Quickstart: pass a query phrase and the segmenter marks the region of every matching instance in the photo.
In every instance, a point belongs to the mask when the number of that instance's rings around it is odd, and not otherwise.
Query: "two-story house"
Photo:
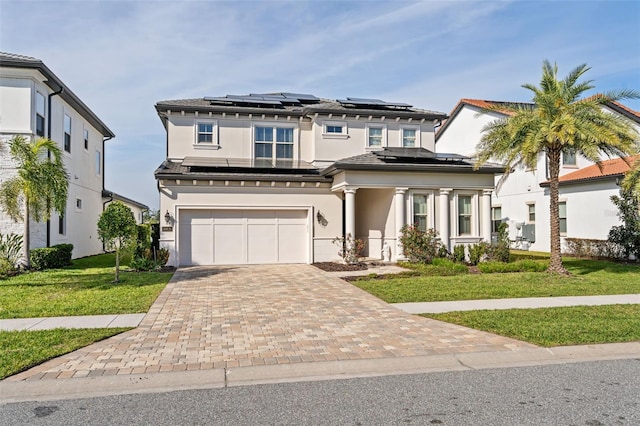
[[[63,214],[53,213],[50,220],[45,223],[31,222],[30,227],[30,244],[31,248],[46,247],[61,243],[70,243],[74,245],[73,258],[100,253],[103,248],[97,234],[97,222],[105,204],[110,198],[103,198],[104,182],[105,141],[113,138],[114,134],[94,112],[81,100],[39,59],[21,55],[0,52],[0,138],[4,143],[19,134],[30,140],[40,137],[48,138],[58,143],[63,154],[63,161],[70,178],[69,182],[67,206]],[[0,183],[16,174],[15,165],[5,145],[0,150]],[[0,232],[23,234],[24,224],[15,222],[0,208]]]
[[[444,113],[415,108],[406,104],[354,98],[331,100],[303,94],[277,93],[161,101],[155,106],[167,133],[166,159],[155,173],[160,194],[161,245],[171,250],[170,265],[185,265],[268,263],[307,263],[338,260],[338,248],[333,241],[336,237],[350,235],[366,242],[364,256],[381,259],[383,248],[390,251],[392,261],[401,258],[399,243],[400,228],[413,222],[422,229],[435,228],[447,247],[487,240],[491,237],[490,195],[494,187],[494,174],[503,171],[498,165],[487,164],[474,172],[471,159],[455,154],[435,154],[434,127],[447,117]]]
[[[560,194],[559,205],[561,237],[593,239],[606,239],[612,226],[619,224],[617,209],[609,197],[619,193],[619,183],[630,166],[622,159],[611,159],[604,157],[602,162],[597,165],[572,151],[565,151],[562,156],[560,174]],[[505,179],[502,175],[496,176],[496,190],[492,197],[492,213],[493,229],[502,221],[509,223],[509,233],[514,247],[546,252],[550,251],[550,220],[546,156],[542,152],[538,158],[537,167],[532,170],[521,167],[515,167]],[[475,155],[476,147],[482,136],[482,129],[490,122],[506,116],[507,112],[500,111],[499,106],[505,102],[470,99],[461,99],[436,134],[436,151],[456,151],[471,157]],[[617,102],[609,102],[602,107],[607,111],[625,117],[640,130],[640,114]],[[533,103],[520,105],[534,107]]]

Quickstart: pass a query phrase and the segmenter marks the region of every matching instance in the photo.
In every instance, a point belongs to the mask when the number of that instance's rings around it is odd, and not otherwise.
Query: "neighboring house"
[[[138,224],[143,224],[144,212],[149,210],[149,207],[146,205],[116,193],[104,189],[103,194],[103,198],[108,199],[105,203],[105,207],[109,205],[112,201],[118,201],[125,205],[131,209]]]
[[[619,192],[619,179],[628,168],[624,160],[603,158],[599,166],[574,152],[568,151],[563,154],[560,172],[560,217],[561,237],[600,239],[607,239],[610,228],[618,224],[617,209],[609,197]],[[503,221],[509,223],[509,234],[514,247],[548,252],[550,248],[550,220],[546,162],[545,154],[539,154],[537,169],[529,170],[522,167],[515,167],[505,180],[502,175],[496,175],[496,190],[492,196],[492,227],[494,231],[499,223]],[[441,126],[436,135],[436,151],[456,151],[471,157],[475,155],[477,143],[481,140],[483,127],[494,120],[505,117],[506,113],[486,109],[510,103],[470,99],[461,99],[452,111],[449,119]],[[603,106],[608,112],[623,115],[640,130],[640,114],[616,102],[611,102]],[[535,107],[529,103],[517,103],[523,107]]]
[[[102,253],[102,246],[97,233],[97,222],[103,210],[104,168],[104,142],[114,137],[113,133],[41,60],[26,56],[0,52],[0,139],[5,143],[17,134],[30,139],[45,137],[57,142],[62,150],[64,165],[70,177],[67,206],[63,215],[53,212],[50,221],[43,223],[31,222],[31,248],[46,247],[61,243],[70,243],[74,245],[73,258]],[[0,150],[0,183],[17,172],[6,146]],[[0,232],[23,234],[24,224],[15,222],[0,208]]]
[[[434,154],[434,127],[446,118],[446,114],[373,99],[328,100],[302,94],[279,93],[271,94],[160,101],[155,107],[167,132],[166,160],[155,172],[160,194],[161,244],[171,251],[170,265],[269,263],[307,263],[338,260],[338,247],[333,241],[335,237],[350,235],[366,242],[364,256],[381,260],[383,248],[389,250],[393,261],[401,258],[398,236],[404,224],[417,223],[421,229],[436,228],[447,247],[491,239],[490,194],[494,187],[494,175],[503,168],[488,164],[474,172],[470,159],[454,154]]]

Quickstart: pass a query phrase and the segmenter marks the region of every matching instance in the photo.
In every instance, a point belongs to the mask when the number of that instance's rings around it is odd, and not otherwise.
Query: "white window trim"
[[[406,219],[408,224],[414,225],[414,204],[413,199],[414,195],[423,195],[427,197],[427,229],[436,229],[435,218],[435,206],[434,202],[435,198],[435,191],[431,190],[411,190],[408,197],[409,205],[407,210],[408,214]]]
[[[479,237],[478,208],[479,197],[477,193],[472,191],[456,191],[453,198],[454,208],[453,207],[454,215],[453,228],[455,233],[455,237]],[[459,203],[458,196],[471,196],[471,234],[467,235],[461,235],[459,228]]]
[[[251,159],[255,160],[255,127],[289,128],[293,129],[293,149],[292,160],[297,160],[299,153],[298,140],[299,142],[298,128],[297,124],[280,122],[275,121],[269,122],[266,121],[262,122],[252,122],[251,129]],[[272,156],[272,161],[276,161],[276,136],[274,132]]]
[[[387,124],[380,124],[366,123],[365,128],[366,129],[365,136],[365,149],[371,150],[380,149],[387,146]],[[380,146],[369,146],[369,132],[370,128],[382,128],[382,140]]]
[[[98,177],[99,176],[103,173],[102,172],[104,164],[103,163],[103,159],[101,151],[96,149],[95,151],[96,155],[94,155],[94,168],[96,164],[96,160],[100,160],[98,161],[99,165],[99,169],[97,168],[96,167],[95,173]],[[96,157],[98,154],[100,158],[96,158]]]
[[[88,153],[89,152],[90,140],[90,132],[88,128],[87,127],[83,127],[83,145],[84,151]],[[85,140],[87,141],[86,146],[85,148]],[[85,138],[85,133],[87,137]]]
[[[194,140],[193,144],[194,148],[199,149],[220,149],[218,130],[218,121],[209,119],[205,120],[201,119],[196,121],[194,127]],[[200,143],[198,142],[199,132],[199,124],[212,124],[212,143],[204,142]]]
[[[562,154],[561,163],[563,168],[576,169],[578,168],[578,155],[577,151],[573,148],[567,148],[567,150],[573,150],[574,163],[565,163],[565,152],[563,149]]]
[[[502,222],[503,217],[502,206],[501,204],[496,204],[498,205],[491,205],[490,209],[491,211],[491,219],[492,227],[493,229],[493,222],[497,221],[495,220],[499,220]],[[495,219],[494,217],[494,213],[496,209],[500,209],[500,216],[502,216],[498,219]],[[497,232],[492,230],[492,233],[494,233]]]
[[[349,138],[347,122],[345,121],[324,121],[322,125],[323,130],[322,137],[326,139],[345,139]],[[327,126],[342,126],[342,133],[327,133]]]
[[[421,147],[421,135],[420,126],[418,125],[401,125],[399,131],[399,146],[401,147],[405,147],[404,144],[404,130],[407,129],[414,130],[416,131],[415,135],[416,135],[415,143],[414,147]]]
[[[536,220],[532,221],[530,219],[530,207],[533,206],[534,208],[534,215],[537,216],[536,202],[530,201],[532,202],[526,202],[525,205],[527,206],[526,215],[527,220],[526,221],[527,224],[535,224],[536,222]]]
[[[43,109],[44,109],[42,117],[43,117],[43,135],[40,137],[47,137],[47,100],[46,102],[47,97],[39,91],[35,91],[34,106],[35,117],[34,128],[34,132],[37,136],[37,118],[39,114],[38,111],[38,95],[42,96],[43,102]]]
[[[566,231],[560,231],[560,236],[566,236],[568,232],[568,222],[569,224],[568,217],[568,201],[565,199],[559,199],[558,202],[558,223],[560,226],[560,221],[559,208],[560,204],[564,203],[565,205],[565,215],[566,227]]]
[[[82,203],[82,199],[80,198],[76,198],[75,209],[76,212],[81,212],[83,208]],[[80,204],[79,206],[77,205]]]
[[[62,151],[64,155],[70,156],[73,148],[72,144],[73,140],[72,141],[73,135],[73,117],[65,111],[63,114],[63,126]],[[67,116],[69,119],[70,126],[69,133],[69,152],[65,148],[65,135],[67,134],[66,123],[65,124]]]

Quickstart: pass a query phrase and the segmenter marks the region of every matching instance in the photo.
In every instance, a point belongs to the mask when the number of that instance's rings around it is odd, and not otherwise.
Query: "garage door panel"
[[[304,263],[308,262],[309,238],[306,210],[283,210],[267,209],[261,210],[222,209],[218,210],[183,210],[180,214],[179,242],[180,264],[184,265],[286,263]]]
[[[274,224],[248,224],[247,229],[247,260],[250,264],[273,263],[277,263],[278,261],[277,253],[275,249],[277,241],[277,233]]]
[[[279,224],[278,229],[278,258],[280,263],[305,263],[307,260],[307,252],[308,248],[306,238],[300,238],[301,234],[306,236],[306,224],[302,225],[298,224]]]
[[[216,223],[214,229],[214,233],[213,237],[214,241],[213,245],[214,257],[212,263],[217,264],[237,264],[246,263],[244,252],[245,243],[244,228],[243,224],[226,224]]]

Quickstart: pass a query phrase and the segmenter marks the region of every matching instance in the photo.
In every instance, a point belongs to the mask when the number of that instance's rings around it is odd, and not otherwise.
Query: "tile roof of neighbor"
[[[633,156],[629,157],[604,160],[590,166],[585,167],[570,173],[563,175],[559,177],[559,184],[565,184],[578,183],[582,182],[622,176],[629,171],[636,161],[640,159],[640,156]],[[541,186],[549,186],[549,181],[541,183]]]
[[[46,79],[44,83],[55,91],[63,90],[59,96],[63,99],[77,111],[93,126],[102,133],[103,136],[114,138],[116,136],[97,115],[70,89],[39,59],[33,57],[5,52],[0,52],[0,67],[25,68],[38,70]]]
[[[435,137],[437,142],[440,136],[445,130],[462,108],[466,105],[473,106],[485,110],[490,109],[504,105],[512,105],[518,107],[532,107],[536,104],[528,102],[511,102],[505,101],[483,100],[477,99],[463,98],[455,105],[448,118],[437,131]],[[608,101],[606,103],[608,107],[629,118],[639,123],[640,123],[640,112],[635,111],[616,101]],[[510,115],[512,114],[508,111],[498,109],[493,111],[505,115]],[[592,95],[589,99],[600,95]]]
[[[169,110],[181,109],[188,111],[212,111],[234,113],[238,112],[263,114],[267,112],[271,113],[279,111],[291,115],[302,116],[315,113],[324,113],[357,115],[363,115],[416,118],[434,120],[432,119],[442,120],[447,117],[446,113],[412,107],[400,108],[387,107],[380,105],[371,107],[365,106],[348,106],[336,100],[320,98],[316,101],[305,102],[300,105],[266,105],[261,107],[257,105],[231,105],[232,100],[227,104],[222,103],[219,98],[194,98],[192,99],[166,100],[157,102],[156,109],[161,115]]]

